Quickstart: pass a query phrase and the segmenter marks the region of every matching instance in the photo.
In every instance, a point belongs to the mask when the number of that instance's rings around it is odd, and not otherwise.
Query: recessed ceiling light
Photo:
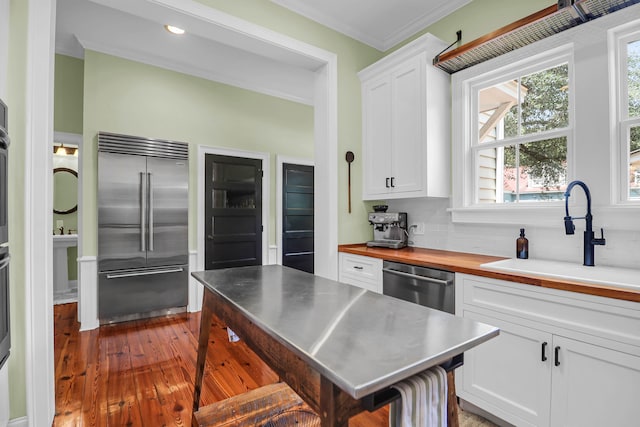
[[[164,28],[168,31],[173,34],[181,35],[185,33],[185,30],[181,28],[166,24],[168,25],[164,25]]]

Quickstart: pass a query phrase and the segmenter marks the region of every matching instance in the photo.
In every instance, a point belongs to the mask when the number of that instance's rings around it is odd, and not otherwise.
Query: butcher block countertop
[[[368,247],[364,244],[348,244],[338,246],[339,252],[348,253],[415,265],[442,269],[454,272],[486,277],[548,288],[575,292],[636,302],[640,302],[640,291],[631,289],[618,288],[611,286],[606,286],[527,274],[502,272],[483,268],[481,264],[502,260],[506,258],[467,253],[410,247],[400,249],[392,249]]]

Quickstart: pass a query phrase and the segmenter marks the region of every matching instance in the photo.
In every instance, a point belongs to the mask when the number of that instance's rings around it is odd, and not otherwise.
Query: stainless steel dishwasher
[[[383,261],[383,294],[425,306],[454,314],[455,289],[454,284],[454,273],[442,270],[394,262]]]

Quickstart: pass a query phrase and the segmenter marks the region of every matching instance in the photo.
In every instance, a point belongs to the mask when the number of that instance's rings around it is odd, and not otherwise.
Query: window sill
[[[452,208],[448,209],[451,214],[453,223],[505,225],[533,226],[563,229],[563,219],[565,215],[564,203],[554,203],[547,206],[504,206]],[[640,205],[616,205],[614,206],[593,206],[592,211],[594,219],[594,229],[601,228],[615,230],[638,230],[638,218],[640,218]],[[576,205],[570,207],[570,214],[577,216],[583,216],[584,206]]]
[[[564,205],[556,202],[547,206],[526,206],[517,205],[489,206],[485,207],[479,206],[459,208],[452,208],[448,210],[451,214],[453,223],[497,224],[541,226],[561,226],[564,215]]]

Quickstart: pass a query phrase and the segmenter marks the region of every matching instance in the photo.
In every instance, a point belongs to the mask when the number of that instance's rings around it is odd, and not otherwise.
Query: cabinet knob
[[[386,177],[388,178],[385,178],[386,184],[385,183],[386,187],[386,188],[390,188],[389,182],[390,178]]]
[[[547,342],[543,342],[541,348],[541,359],[543,362],[547,360],[548,359],[546,355],[546,348],[548,344]]]
[[[555,349],[554,353],[555,361],[554,363],[556,367],[559,366],[560,366],[559,355],[560,346],[556,346]]]
[[[392,177],[391,178],[391,186],[392,188],[395,187],[394,180],[396,178]]]

